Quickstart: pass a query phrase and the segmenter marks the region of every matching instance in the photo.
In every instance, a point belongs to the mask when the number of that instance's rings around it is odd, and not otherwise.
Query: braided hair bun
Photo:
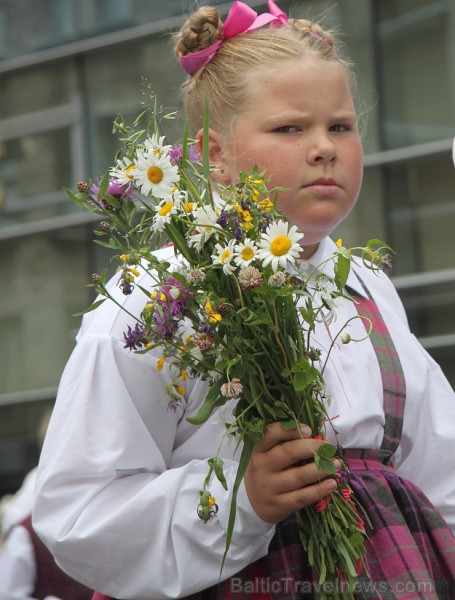
[[[216,8],[208,6],[203,6],[190,16],[184,24],[175,39],[175,54],[179,57],[205,49],[219,40],[222,36],[223,25],[220,15]]]

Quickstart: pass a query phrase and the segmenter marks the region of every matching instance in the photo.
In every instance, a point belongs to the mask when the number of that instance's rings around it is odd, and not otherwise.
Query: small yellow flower
[[[263,199],[258,202],[257,203],[261,210],[266,211],[270,211],[273,207],[273,203],[268,197]]]
[[[165,361],[165,357],[164,355],[158,359],[156,363],[156,367],[157,371],[161,372],[163,368]]]
[[[137,277],[140,275],[139,271],[135,268],[130,268],[128,269],[130,273]]]
[[[153,300],[155,300],[157,296],[157,292],[155,291],[154,291],[150,294],[150,298]]]
[[[126,254],[122,254],[121,256],[120,254],[120,259],[124,262],[128,261],[127,260],[127,256]]]
[[[187,381],[188,375],[188,374],[187,370],[182,370],[181,374],[181,378],[180,378],[183,382]]]
[[[205,309],[208,315],[209,321],[210,322],[212,323],[216,323],[222,320],[222,318],[221,314],[217,313],[215,313],[209,300],[207,300],[205,305]]]
[[[209,494],[208,503],[211,508],[215,503],[215,501],[216,501],[214,496],[210,495]]]
[[[339,238],[336,242],[337,247],[341,248],[343,243],[342,238]]]

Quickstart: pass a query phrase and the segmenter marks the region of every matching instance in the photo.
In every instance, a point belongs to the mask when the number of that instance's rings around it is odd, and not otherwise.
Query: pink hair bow
[[[210,46],[202,50],[188,54],[179,58],[180,63],[185,71],[191,76],[212,60],[223,42],[225,40],[259,28],[268,24],[275,27],[282,27],[287,24],[288,18],[286,14],[280,10],[273,0],[268,0],[268,7],[270,12],[259,15],[250,7],[239,1],[235,1],[230,10],[223,25],[223,29],[222,38],[218,40]]]

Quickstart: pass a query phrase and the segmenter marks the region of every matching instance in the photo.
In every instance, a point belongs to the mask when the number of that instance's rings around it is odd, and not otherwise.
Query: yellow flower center
[[[192,211],[194,203],[191,200],[183,205],[183,208],[186,213],[190,213]]]
[[[158,212],[158,215],[162,217],[166,216],[172,209],[174,207],[174,203],[170,202],[167,202],[162,206]],[[157,182],[159,181],[155,182],[153,183],[159,183]]]
[[[288,252],[291,247],[291,243],[290,239],[286,236],[278,236],[270,243],[270,250],[274,256],[283,256]]]
[[[231,253],[229,249],[225,249],[221,255],[221,262],[224,263],[228,260],[231,255]]]
[[[147,176],[149,180],[150,181],[154,184],[157,184],[161,182],[163,178],[163,171],[157,166],[152,166],[148,168],[147,172]]]
[[[130,164],[125,170],[125,175],[128,179],[132,180],[133,179],[132,170],[133,172],[136,168],[136,165],[134,164]]]
[[[254,256],[254,252],[252,248],[248,247],[247,247],[243,249],[241,255],[243,260],[247,261],[252,259]]]

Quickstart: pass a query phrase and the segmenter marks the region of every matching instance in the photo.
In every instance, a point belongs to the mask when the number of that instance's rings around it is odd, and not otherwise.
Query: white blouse
[[[223,408],[198,428],[185,420],[197,411],[207,391],[206,384],[198,380],[187,381],[186,405],[175,413],[166,409],[166,371],[158,372],[154,365],[159,354],[136,354],[123,348],[123,333],[133,319],[108,300],[100,308],[85,315],[75,349],[62,376],[57,401],[40,459],[33,524],[65,571],[88,586],[110,595],[138,600],[158,600],[185,596],[218,583],[238,454],[230,441],[222,447],[229,492],[215,480],[210,488],[220,509],[216,517],[205,525],[196,514],[200,489],[207,472],[207,458],[215,455],[223,430]],[[416,483],[440,510],[450,527],[455,531],[455,395],[441,371],[410,332],[402,304],[391,282],[383,273],[375,274],[361,266],[356,268],[377,303],[399,353],[406,381],[407,395],[401,444],[396,454],[396,471]],[[329,414],[335,418],[340,441],[344,447],[380,448],[384,424],[382,379],[376,357],[369,338],[360,343],[335,344],[325,374],[326,390],[331,399]],[[266,553],[275,528],[255,515],[242,484],[239,491],[237,515],[231,547],[223,571],[223,578],[231,576]],[[357,312],[349,301],[337,310],[337,316],[328,329],[322,327],[317,330],[317,343],[323,352],[343,324]],[[113,280],[110,290],[131,313],[140,314],[145,298],[140,290],[125,298]],[[326,238],[310,261],[318,266],[336,247]],[[364,337],[366,331],[358,318],[351,322],[348,330],[352,337]],[[347,284],[362,294],[357,278],[351,274]],[[169,248],[159,251],[161,257],[171,261],[174,252]],[[141,283],[147,286],[146,275]]]

